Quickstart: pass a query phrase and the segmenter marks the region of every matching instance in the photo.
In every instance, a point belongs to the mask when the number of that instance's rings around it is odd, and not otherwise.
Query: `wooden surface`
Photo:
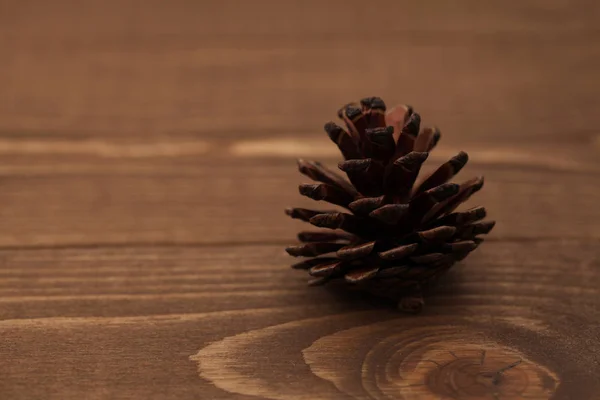
[[[410,2],[231,0],[215,2],[107,0],[0,1],[0,399],[453,399],[600,399],[600,343],[600,55],[600,3],[590,0]],[[306,288],[304,274],[292,270],[283,246],[294,243],[300,224],[285,218],[283,208],[311,204],[297,194],[296,157],[313,157],[335,166],[337,151],[321,130],[340,104],[369,95],[380,95],[390,103],[408,102],[420,111],[426,123],[440,125],[444,137],[428,162],[428,169],[464,148],[472,157],[461,178],[484,173],[487,185],[469,204],[482,204],[498,223],[488,242],[446,277],[421,316],[401,316],[387,304],[338,288]]]

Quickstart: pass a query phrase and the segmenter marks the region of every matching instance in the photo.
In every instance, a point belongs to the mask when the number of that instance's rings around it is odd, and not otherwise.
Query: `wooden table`
[[[593,0],[405,2],[230,0],[209,3],[183,0],[2,1],[0,8],[0,398],[5,399],[435,399],[599,399],[600,383],[600,56],[600,4]],[[486,186],[469,204],[482,204],[498,223],[488,242],[449,274],[419,317],[402,315],[387,305],[350,292],[305,287],[306,275],[287,267],[292,261],[283,250],[303,225],[285,218],[283,208],[311,204],[297,194],[296,184],[306,181],[296,172],[295,157],[311,157],[334,166],[340,157],[321,129],[342,103],[370,95],[414,105],[426,123],[439,125],[445,136],[428,164],[430,169],[463,148],[472,158],[460,178],[485,174]]]

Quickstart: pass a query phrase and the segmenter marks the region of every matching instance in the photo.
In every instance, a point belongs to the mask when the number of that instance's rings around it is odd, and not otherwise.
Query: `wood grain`
[[[396,378],[379,388],[378,368],[410,364],[419,351],[449,350],[458,352],[486,348],[492,344],[513,363],[515,354],[529,362],[530,367],[561,382],[554,389],[558,397],[591,398],[597,389],[594,366],[600,351],[589,340],[599,334],[596,288],[600,282],[597,272],[600,262],[596,241],[554,241],[531,243],[494,243],[483,247],[453,272],[429,300],[423,316],[409,317],[395,313],[393,305],[338,289],[304,288],[304,275],[284,267],[289,260],[279,246],[233,246],[226,252],[210,252],[200,248],[150,248],[31,250],[3,250],[2,276],[12,275],[12,279],[1,284],[24,292],[3,295],[2,348],[2,370],[11,372],[0,377],[0,388],[10,398],[80,398],[97,389],[96,398],[195,398],[201,393],[210,398],[236,398],[231,393],[272,398],[344,398],[340,391],[359,398],[367,396],[365,390],[372,390],[376,399],[399,383]],[[167,275],[173,287],[149,285],[147,281]],[[41,280],[15,276],[15,272],[34,274]],[[242,270],[241,275],[219,273],[219,270]],[[68,275],[78,277],[77,288],[71,287]],[[57,282],[50,286],[45,276],[49,275]],[[199,371],[205,382],[197,374],[195,361],[199,361]],[[356,382],[377,386],[366,389]],[[411,341],[412,346],[402,346],[403,340]],[[43,272],[52,265],[54,271]],[[210,284],[212,289],[199,289]]]
[[[419,2],[383,1],[367,5],[358,1],[274,0],[203,2],[188,1],[0,0],[0,307],[0,397],[4,399],[472,399],[599,399],[600,322],[600,138],[599,125],[600,7],[594,0],[563,0]],[[315,158],[334,168],[340,157],[321,129],[342,103],[367,95],[382,95],[389,103],[408,102],[420,111],[425,124],[440,126],[444,137],[423,170],[433,169],[460,150],[469,151],[470,161],[457,180],[485,174],[485,187],[468,205],[484,205],[498,224],[487,242],[443,279],[421,316],[399,315],[391,304],[342,286],[306,288],[306,276],[289,268],[291,261],[283,250],[305,226],[284,217],[286,207],[315,205],[297,194],[297,184],[306,181],[296,172],[295,157]]]

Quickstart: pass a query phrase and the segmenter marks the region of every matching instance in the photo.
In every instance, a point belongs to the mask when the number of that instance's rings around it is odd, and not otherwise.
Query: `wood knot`
[[[556,388],[559,379],[544,367],[525,358],[516,351],[496,345],[458,342],[438,343],[434,348],[416,352],[399,362],[399,378],[402,382],[398,385],[404,399],[427,399],[434,395],[440,398],[483,399],[499,399],[548,398]]]
[[[396,312],[385,321],[370,311],[293,321],[232,336],[208,345],[190,358],[198,364],[200,376],[225,391],[275,400],[292,400],[302,398],[336,400],[343,397],[361,399],[447,400],[451,399],[474,400],[548,399],[552,397],[562,383],[558,375],[543,363],[547,360],[538,353],[522,351],[517,347],[511,347],[488,329],[489,321],[469,315],[441,315],[398,318]],[[532,338],[543,326],[539,320],[518,317],[518,326],[531,328]],[[513,317],[496,317],[494,327],[498,330],[513,326],[516,321]],[[515,312],[514,307],[503,311]],[[263,368],[268,364],[276,367]],[[372,323],[363,323],[371,318]]]

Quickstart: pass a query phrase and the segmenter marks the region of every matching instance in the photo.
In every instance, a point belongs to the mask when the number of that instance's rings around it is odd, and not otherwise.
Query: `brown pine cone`
[[[298,239],[305,244],[286,248],[287,252],[292,256],[309,258],[291,267],[298,269],[306,269],[313,278],[308,284],[323,284],[333,279],[342,278],[348,283],[357,285],[373,293],[396,299],[400,309],[413,312],[420,310],[423,304],[421,289],[470,253],[484,240],[479,235],[489,234],[495,223],[490,221],[480,222],[487,215],[483,206],[461,211],[454,210],[483,187],[483,177],[474,178],[459,184],[448,182],[467,164],[468,158],[466,152],[460,152],[419,183],[415,185],[421,166],[441,136],[436,128],[420,128],[421,118],[408,106],[398,106],[386,112],[386,106],[380,98],[374,97],[349,104],[338,111],[338,117],[346,124],[346,130],[332,122],[325,124],[325,130],[330,138],[339,148],[345,160],[337,166],[348,175],[348,180],[315,161],[298,160],[299,171],[320,184],[301,184],[299,190],[302,195],[339,206],[341,210],[321,211],[290,207],[285,212],[293,218],[300,219],[325,230],[298,233]]]

